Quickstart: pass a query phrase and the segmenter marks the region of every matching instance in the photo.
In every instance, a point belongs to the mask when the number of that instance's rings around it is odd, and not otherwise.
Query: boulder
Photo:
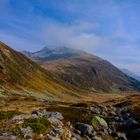
[[[55,118],[51,117],[47,119],[49,120],[48,121],[54,126],[63,126],[63,123],[59,120]]]
[[[61,120],[63,120],[63,117],[61,113],[59,112],[48,112],[45,110],[37,110],[32,112],[32,116],[38,115],[36,116],[41,117],[52,118],[56,119]]]
[[[53,131],[55,134],[62,135],[64,131],[64,130],[63,126],[60,125],[58,126],[53,127]]]
[[[47,133],[46,140],[62,140],[58,137],[55,137],[48,134]]]
[[[50,118],[58,119],[59,120],[63,120],[63,117],[61,113],[59,112],[50,112],[49,117]]]
[[[27,128],[20,128],[22,134],[24,138],[32,138],[33,134],[32,128],[28,126]]]
[[[101,113],[101,110],[98,108],[94,106],[92,106],[88,108],[92,113],[99,114]]]
[[[79,130],[80,130],[82,135],[85,134],[89,136],[91,136],[95,135],[95,132],[92,126],[84,123],[77,122],[75,128]]]
[[[14,136],[13,133],[9,132],[2,132],[4,133],[0,133],[0,140],[17,140],[17,136]]]
[[[125,133],[115,132],[113,132],[112,135],[115,139],[122,140],[127,140]]]
[[[101,130],[109,128],[108,127],[108,125],[106,121],[102,118],[98,116],[94,116],[91,122],[93,127],[95,127],[93,128],[97,130],[97,131]]]
[[[11,121],[14,122],[19,122],[24,120],[27,119],[31,118],[31,115],[21,114],[22,115],[17,115],[12,118]]]
[[[40,117],[49,116],[50,114],[50,112],[48,112],[44,109],[45,110],[41,109],[43,110],[40,109],[38,110],[36,110],[32,112],[32,116],[38,115],[36,116]]]

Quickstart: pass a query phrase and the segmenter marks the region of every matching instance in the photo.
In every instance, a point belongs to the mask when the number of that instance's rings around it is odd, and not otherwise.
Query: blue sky
[[[0,0],[0,40],[6,43],[15,49],[20,51],[23,50],[36,51],[47,45],[63,45],[74,48],[81,49],[100,56],[108,60],[120,68],[126,68],[140,75],[140,12],[140,0]]]

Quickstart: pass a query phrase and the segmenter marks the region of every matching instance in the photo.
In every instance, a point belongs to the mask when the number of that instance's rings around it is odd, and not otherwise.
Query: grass
[[[45,133],[48,129],[50,126],[50,122],[45,118],[29,118],[31,119],[26,119],[23,124],[24,129],[25,128],[29,126],[31,127],[34,133],[40,133],[38,134],[43,133]]]
[[[89,111],[85,108],[78,108],[78,109],[74,107],[70,106],[69,107],[61,106],[57,106],[53,107],[47,108],[47,111],[57,111],[61,113],[62,113],[62,114],[64,117],[66,121],[72,120],[70,121],[74,124],[77,122],[81,122],[91,124],[91,120],[93,116],[90,112],[91,111]]]
[[[9,119],[15,116],[16,115],[20,115],[22,113],[16,110],[14,111],[0,111],[0,119]]]

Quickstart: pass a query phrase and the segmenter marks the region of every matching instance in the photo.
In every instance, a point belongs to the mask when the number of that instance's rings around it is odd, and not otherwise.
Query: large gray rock
[[[113,132],[112,135],[115,139],[120,140],[127,140],[125,133],[115,132]]]
[[[47,133],[46,140],[62,140],[58,137],[55,137],[48,134]]]
[[[20,128],[22,134],[24,138],[32,138],[33,134],[32,128],[28,126],[27,128]]]
[[[0,140],[18,140],[17,136],[15,136],[10,132],[2,132],[4,133],[0,133]]]
[[[21,114],[22,115],[17,115],[12,118],[11,117],[11,122],[16,122],[23,121],[23,120],[31,118],[31,115]]]
[[[89,136],[91,136],[95,135],[95,132],[92,126],[90,125],[78,122],[77,121],[76,126],[75,128],[79,130],[80,130],[82,135],[85,134]]]
[[[37,110],[32,112],[32,116],[36,115],[40,117],[52,118],[60,120],[63,120],[63,117],[61,113],[59,112],[48,112],[45,110]]]
[[[63,120],[63,117],[61,113],[59,112],[50,112],[49,117],[50,118],[58,119],[59,120]]]
[[[98,116],[94,116],[91,122],[93,127],[94,127],[97,131],[103,129],[101,130],[106,129],[108,128],[108,125],[106,121],[102,118]]]
[[[37,115],[39,117],[49,116],[50,114],[50,112],[48,112],[44,109],[45,110],[41,109],[38,109],[40,110],[36,110],[32,112],[32,116]]]

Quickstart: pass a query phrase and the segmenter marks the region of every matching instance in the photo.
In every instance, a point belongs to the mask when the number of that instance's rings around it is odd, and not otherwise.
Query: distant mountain
[[[122,69],[120,70],[129,76],[139,81],[140,81],[140,76],[139,76],[132,72],[127,69]]]
[[[79,88],[80,89],[85,91],[106,92],[121,92],[132,91],[136,91],[140,90],[140,82],[128,76],[122,72],[117,68],[107,61],[102,59],[102,58],[89,54],[85,52],[65,47],[61,47],[51,48],[46,47],[41,50],[32,54],[30,57],[33,60],[37,62],[44,68],[55,76],[59,79],[61,79],[67,83]]]
[[[49,98],[53,98],[53,97],[57,98],[57,97],[61,98],[65,98],[78,97],[74,92],[74,89],[73,89],[60,79],[57,78],[52,75],[51,74],[50,72],[44,69],[34,62],[22,54],[12,49],[4,43],[0,42],[0,89],[5,89],[9,91],[16,91],[19,93],[24,93],[22,92],[29,93],[29,95],[41,97]]]
[[[51,60],[66,59],[70,57],[74,57],[81,54],[85,54],[85,52],[78,50],[70,48],[64,47],[52,47],[52,49],[49,45],[48,47],[45,47],[39,51],[33,53],[25,51],[21,52],[24,54],[29,57],[30,57],[35,60],[39,62],[47,61]]]

